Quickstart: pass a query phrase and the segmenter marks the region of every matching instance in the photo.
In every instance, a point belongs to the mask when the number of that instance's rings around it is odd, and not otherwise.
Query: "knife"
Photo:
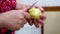
[[[34,7],[34,5],[39,1],[35,1],[28,9],[32,9],[30,8]]]

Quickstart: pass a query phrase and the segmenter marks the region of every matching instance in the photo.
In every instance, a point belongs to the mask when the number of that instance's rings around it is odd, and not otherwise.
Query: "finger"
[[[42,13],[44,13],[44,9],[43,8],[39,6],[36,6],[34,7],[40,9]]]
[[[37,22],[39,22],[42,26],[44,24],[44,20],[38,19]]]
[[[35,28],[36,26],[38,28],[39,27],[39,23],[35,20],[34,21]]]
[[[27,20],[25,18],[21,19],[23,18],[20,18],[19,23],[26,24]]]
[[[6,28],[13,31],[15,30],[19,30],[21,28],[20,25],[16,24],[12,25],[14,24],[12,24],[6,27]]]
[[[33,23],[31,17],[30,19],[27,19],[27,20],[30,26],[31,25],[32,27]]]
[[[21,13],[23,14],[26,19],[27,19],[31,18],[30,14],[26,12]]]
[[[29,11],[28,10],[28,8],[21,9],[25,12]]]
[[[18,19],[17,19],[19,23],[24,23],[25,24],[27,22],[24,16],[25,15],[20,14],[18,17]]]
[[[43,12],[42,14],[41,12],[40,19],[45,20],[46,18],[45,14]]]

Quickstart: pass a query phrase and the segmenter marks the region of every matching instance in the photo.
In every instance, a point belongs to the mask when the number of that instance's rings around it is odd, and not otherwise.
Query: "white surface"
[[[60,0],[20,0],[23,2],[30,5],[31,4],[35,1],[39,1],[37,4],[41,6],[60,6]]]
[[[33,24],[33,26],[29,26],[27,23],[25,26],[18,31],[15,32],[15,34],[41,34],[41,32],[40,28],[35,28]]]

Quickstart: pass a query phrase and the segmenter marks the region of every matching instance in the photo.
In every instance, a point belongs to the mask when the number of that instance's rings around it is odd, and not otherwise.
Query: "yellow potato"
[[[30,9],[29,12],[30,16],[34,19],[38,19],[39,18],[41,14],[41,10],[37,8],[34,7]]]

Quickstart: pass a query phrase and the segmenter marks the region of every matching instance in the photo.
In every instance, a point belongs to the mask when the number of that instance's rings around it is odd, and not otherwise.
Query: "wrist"
[[[16,8],[17,10],[21,9],[28,8],[31,6],[24,3],[20,1],[22,0],[16,0]]]

